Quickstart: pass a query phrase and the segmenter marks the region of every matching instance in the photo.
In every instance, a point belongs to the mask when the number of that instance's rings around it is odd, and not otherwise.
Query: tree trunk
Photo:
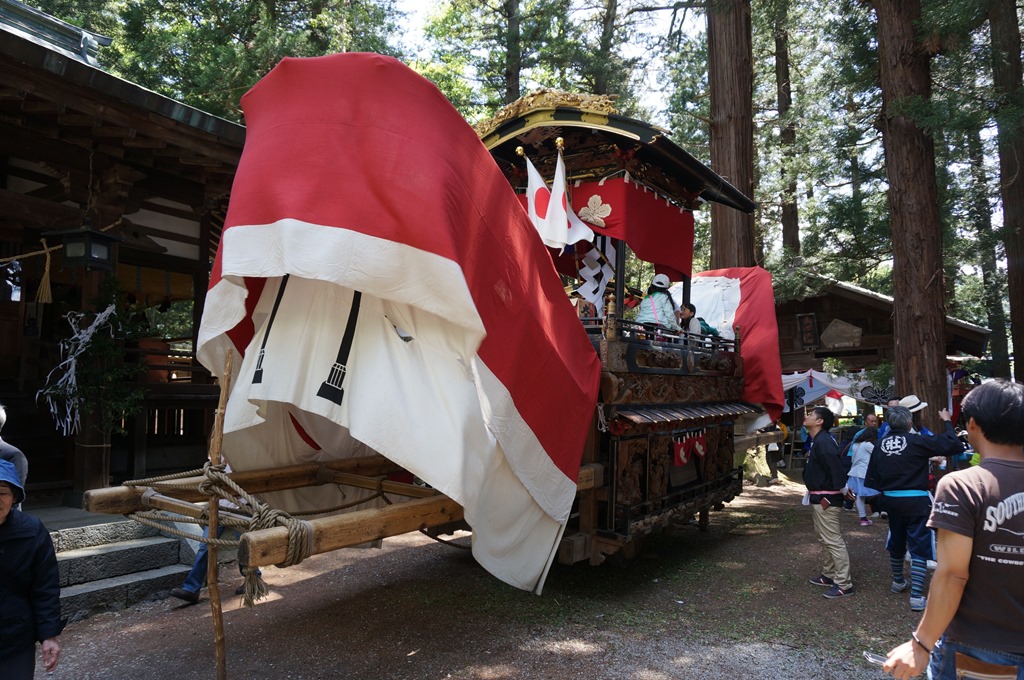
[[[935,152],[932,138],[911,119],[893,110],[909,98],[930,99],[930,58],[916,39],[915,27],[921,16],[921,0],[872,0],[876,13],[883,108],[880,122],[889,184],[888,201],[891,217],[893,252],[895,362],[897,391],[904,395],[912,393],[935,407],[923,414],[925,423],[934,430],[938,424],[935,412],[947,404],[945,357],[942,239],[935,172]]]
[[[605,8],[602,23],[602,28],[598,54],[596,55],[597,67],[594,74],[594,94],[609,94],[609,80],[615,24],[617,13],[617,0],[605,0]]]
[[[754,159],[752,102],[753,86],[751,20],[751,0],[722,0],[712,4],[707,13],[708,33],[710,107],[711,111],[710,139],[712,168],[735,187],[748,196],[752,196]],[[717,203],[711,203],[711,265],[713,269],[740,266],[755,265],[754,222],[753,216]]]
[[[1016,382],[1024,382],[1024,361],[1022,355],[1024,348],[1024,176],[1024,124],[1018,116],[1013,120],[997,115],[1000,168],[1000,189],[1003,208],[1003,225],[1007,265],[1011,334],[1014,350],[1013,372]],[[989,12],[993,58],[993,82],[999,100],[1020,111],[1024,101],[1024,86],[1022,82],[1021,33],[1014,0],[995,0]]]
[[[973,130],[968,140],[973,184],[973,196],[970,214],[976,230],[978,263],[981,267],[988,326],[990,330],[988,351],[991,357],[990,369],[992,376],[1010,378],[1006,321],[1000,275],[998,270],[995,245],[998,239],[993,232],[988,190],[988,179],[980,130]]]
[[[504,8],[507,30],[506,41],[505,78],[506,88],[504,104],[509,104],[515,101],[521,96],[520,85],[520,75],[522,67],[522,49],[519,7],[519,0],[505,0]]]
[[[783,182],[781,201],[782,244],[784,249],[794,256],[800,254],[801,247],[798,218],[797,183],[794,159],[796,155],[796,121],[791,117],[792,91],[788,45],[788,0],[782,0],[775,21],[775,68],[779,123],[781,129],[782,159],[781,173]]]

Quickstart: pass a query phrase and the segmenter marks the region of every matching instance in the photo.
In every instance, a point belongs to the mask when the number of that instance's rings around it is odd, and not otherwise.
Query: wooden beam
[[[0,213],[7,218],[49,229],[72,228],[81,224],[82,213],[80,208],[61,204],[0,188]]]
[[[102,125],[98,125],[92,129],[92,133],[97,137],[114,138],[132,138],[136,136],[136,132],[134,128],[120,126]]]
[[[57,120],[59,124],[67,126],[84,127],[90,127],[99,126],[102,121],[97,117],[89,115],[73,113],[64,113],[57,116]]]
[[[230,478],[249,493],[257,495],[263,493],[317,485],[330,482],[321,478],[318,473],[322,469],[338,472],[367,476],[387,474],[401,469],[398,465],[380,455],[369,455],[322,463],[310,463],[284,467],[230,473]],[[93,489],[85,492],[84,507],[91,512],[111,514],[127,514],[143,509],[142,497],[143,489],[139,487],[118,486],[114,487]],[[153,487],[186,502],[199,502],[207,498],[197,491],[171,490],[157,483]],[[202,477],[175,480],[180,483],[198,483]]]
[[[66,107],[62,104],[59,104],[51,101],[41,100],[26,100],[21,103],[20,107],[23,112],[30,113],[38,113],[51,114],[62,113]]]
[[[437,496],[388,506],[310,520],[312,527],[312,554],[319,554],[417,530],[463,520],[463,508],[445,496]],[[283,563],[287,558],[288,530],[285,526],[243,533],[238,550],[238,560],[244,566],[268,566]]]
[[[169,143],[198,154],[209,156],[236,167],[241,154],[241,143],[232,143],[176,120],[170,116],[147,112],[140,115],[133,106],[125,105],[123,109],[111,104],[110,98],[99,94],[94,90],[52,74],[42,73],[32,67],[13,63],[4,74],[4,82],[10,87],[25,91],[35,96],[49,101],[41,104],[48,104],[56,112],[67,106],[85,114],[101,117],[105,124],[135,128],[139,134],[164,139]]]
[[[592,463],[581,466],[578,474],[577,487],[578,491],[597,488],[603,485],[603,465],[598,463]]]
[[[123,141],[124,146],[131,148],[144,149],[162,149],[166,148],[167,144],[164,140],[148,137],[126,137]]]

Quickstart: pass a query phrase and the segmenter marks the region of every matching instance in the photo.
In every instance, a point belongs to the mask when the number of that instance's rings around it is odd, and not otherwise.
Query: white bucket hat
[[[928,406],[927,402],[923,402],[915,395],[912,394],[900,399],[899,406],[906,408],[912,413],[922,410]]]

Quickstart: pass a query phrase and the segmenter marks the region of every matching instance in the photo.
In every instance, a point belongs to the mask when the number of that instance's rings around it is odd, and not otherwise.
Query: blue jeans
[[[968,645],[942,637],[935,645],[931,655],[927,673],[928,680],[958,680],[955,665],[955,658],[956,652],[961,652],[981,661],[995,664],[1017,666],[1016,680],[1024,680],[1024,655],[997,651]]]
[[[204,542],[200,541],[194,560],[192,567],[182,586],[183,589],[193,593],[198,593],[206,583],[208,566],[208,545]],[[217,538],[221,537],[226,529],[226,526],[218,526]],[[202,536],[204,539],[208,537],[208,528],[204,528]],[[244,576],[243,566],[239,563],[239,572]],[[261,571],[257,571],[257,575],[261,575]]]

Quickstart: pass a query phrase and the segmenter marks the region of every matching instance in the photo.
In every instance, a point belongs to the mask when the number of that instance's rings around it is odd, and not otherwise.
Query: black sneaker
[[[182,600],[189,604],[197,604],[199,600],[199,594],[179,587],[180,588],[175,588],[170,591],[170,595],[174,597]]]
[[[818,576],[809,579],[809,583],[816,585],[825,587],[834,586],[834,581],[831,579],[823,575]]]
[[[830,599],[835,599],[849,596],[854,594],[854,589],[852,585],[847,588],[841,588],[834,584],[829,590],[822,594],[824,597]]]

